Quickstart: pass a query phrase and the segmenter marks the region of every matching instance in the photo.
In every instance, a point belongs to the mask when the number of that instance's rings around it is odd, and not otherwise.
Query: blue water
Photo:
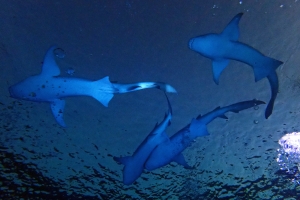
[[[266,0],[258,1],[138,1],[134,0],[118,1],[15,1],[0,1],[0,91],[0,199],[183,199],[280,199],[289,198],[300,199],[300,186],[292,180],[298,176],[299,171],[295,162],[291,173],[281,170],[276,160],[279,146],[277,142],[286,132],[299,131],[297,101],[299,86],[297,72],[297,59],[299,52],[299,34],[295,34],[300,25],[295,19],[300,10],[299,2],[295,1]],[[108,76],[112,82],[129,83],[143,81],[156,81],[169,83],[178,90],[178,95],[169,94],[173,110],[172,124],[167,130],[168,135],[172,135],[191,122],[192,118],[210,111],[218,107],[256,98],[267,102],[270,97],[268,82],[254,82],[252,69],[244,64],[232,61],[221,76],[219,87],[214,83],[211,68],[211,61],[190,50],[188,46],[189,39],[198,35],[214,32],[220,33],[231,18],[239,12],[245,13],[240,24],[240,40],[258,49],[267,55],[286,62],[281,71],[277,70],[281,85],[280,92],[272,115],[269,120],[264,119],[264,105],[236,114],[228,114],[229,120],[218,119],[208,127],[210,135],[199,139],[184,152],[187,162],[195,168],[188,170],[174,163],[152,172],[145,171],[135,183],[125,187],[122,182],[122,166],[113,161],[113,156],[130,156],[152,130],[156,123],[161,121],[168,109],[164,94],[155,88],[129,93],[115,95],[107,108],[92,98],[88,97],[67,97],[64,118],[68,128],[61,128],[53,118],[49,104],[23,101],[9,97],[8,87],[30,76],[40,73],[44,54],[52,44],[60,47],[58,63],[63,77],[69,69],[76,69],[74,75],[67,77],[77,77],[95,80]]]

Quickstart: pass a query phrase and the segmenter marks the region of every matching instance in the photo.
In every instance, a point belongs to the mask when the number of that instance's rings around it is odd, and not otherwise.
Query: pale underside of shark
[[[64,97],[79,96],[91,96],[107,107],[109,102],[116,93],[125,93],[150,88],[157,88],[167,92],[176,93],[176,90],[170,85],[160,82],[142,82],[127,84],[111,83],[108,76],[96,81],[93,81],[85,79],[70,77],[58,77],[60,74],[60,70],[55,60],[55,56],[53,52],[57,47],[53,46],[47,52],[45,56],[42,68],[42,72],[38,75],[32,76],[10,87],[9,90],[11,97],[24,100],[39,102],[50,102],[52,112],[56,120],[61,126],[65,127],[66,125],[63,119],[63,115],[65,104]]]
[[[265,56],[261,53],[255,49],[248,45],[238,42],[239,34],[239,29],[238,25],[243,13],[239,13],[231,20],[222,33],[218,34],[208,34],[193,38],[189,42],[189,48],[212,60],[213,71],[214,81],[217,85],[219,82],[219,78],[222,72],[226,67],[230,60],[234,60],[242,62],[249,65],[253,68],[256,82],[266,77],[269,81],[271,88],[271,98],[267,106],[265,113],[265,118],[268,118],[272,113],[274,102],[276,98],[278,91],[278,78],[276,72],[276,70],[283,62]]]
[[[241,102],[234,104],[221,108],[219,107],[212,111],[202,116],[198,116],[197,118],[192,120],[191,123],[166,140],[157,146],[151,153],[144,165],[145,169],[150,171],[164,166],[168,164],[172,161],[184,166],[186,168],[191,168],[187,163],[184,158],[182,152],[194,142],[197,137],[205,136],[209,135],[207,129],[207,125],[217,117],[228,119],[227,118],[224,113],[231,112],[239,113],[237,112],[265,103],[256,99],[251,101],[247,101]]]
[[[144,164],[150,154],[155,147],[159,144],[168,139],[168,137],[165,132],[166,129],[170,124],[172,116],[172,111],[170,103],[167,96],[167,98],[169,110],[164,119],[160,124],[156,124],[154,128],[141,144],[138,147],[135,151],[132,156],[122,157],[114,157],[114,160],[120,164],[124,164],[123,173],[123,182],[125,185],[129,185],[133,183],[136,179],[138,179],[143,172],[144,168]]]

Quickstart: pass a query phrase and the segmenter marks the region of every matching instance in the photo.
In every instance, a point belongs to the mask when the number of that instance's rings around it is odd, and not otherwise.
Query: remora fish
[[[129,84],[115,84],[110,82],[108,76],[96,81],[71,77],[58,77],[60,74],[60,69],[56,63],[53,51],[57,48],[53,45],[47,52],[45,56],[42,68],[42,71],[39,75],[31,76],[20,82],[10,87],[9,86],[10,97],[31,101],[40,102],[50,102],[52,112],[56,120],[61,126],[66,127],[65,123],[63,119],[63,115],[65,104],[65,100],[62,98],[74,96],[92,96],[105,106],[107,107],[110,100],[111,100],[115,93],[124,93],[150,88],[158,88],[166,92],[176,93],[176,90],[171,86],[167,84],[159,82],[141,82]]]
[[[238,42],[239,34],[239,29],[238,25],[243,13],[239,13],[231,20],[222,33],[218,34],[208,34],[197,37],[190,39],[189,44],[189,48],[212,60],[213,74],[215,83],[218,84],[220,75],[229,63],[229,60],[234,60],[242,62],[249,65],[253,68],[256,82],[266,77],[269,81],[271,88],[271,98],[267,106],[265,113],[266,120],[272,113],[274,102],[276,98],[278,91],[278,77],[275,70],[280,66],[283,62],[265,56],[257,50],[246,44]]]
[[[227,106],[222,108],[218,107],[214,110],[208,113],[203,116],[199,116],[195,119],[193,119],[191,123],[179,131],[167,140],[160,144],[152,151],[145,164],[145,169],[150,170],[150,171],[166,165],[173,161],[184,166],[186,168],[191,168],[187,163],[184,158],[182,151],[183,151],[192,144],[195,138],[209,135],[206,125],[208,124],[216,118],[219,117],[227,119],[225,113],[230,111],[237,113],[242,110],[250,108],[264,103],[263,101],[255,100],[247,101],[241,102]]]
[[[132,156],[122,157],[114,157],[114,160],[120,164],[124,164],[123,173],[123,182],[125,185],[129,185],[133,183],[137,178],[139,178],[142,173],[144,169],[144,164],[150,154],[157,145],[168,139],[168,137],[165,132],[166,128],[170,125],[172,116],[172,111],[170,103],[167,96],[166,96],[168,103],[169,110],[164,119],[160,124],[156,124],[154,128],[141,144],[138,147]]]

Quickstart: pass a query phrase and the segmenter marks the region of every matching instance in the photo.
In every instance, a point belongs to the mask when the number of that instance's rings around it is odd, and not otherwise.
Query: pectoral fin
[[[212,64],[213,66],[213,75],[214,81],[218,86],[219,82],[219,78],[223,70],[225,69],[229,62],[229,60],[223,59],[221,60],[214,60]]]
[[[65,105],[65,101],[60,99],[58,99],[54,100],[51,104],[51,107],[52,113],[55,118],[58,124],[59,123],[62,127],[66,127],[66,125],[63,119],[63,114]]]
[[[172,161],[173,161],[179,164],[188,169],[192,169],[194,167],[189,166],[186,161],[182,153],[179,154],[172,159]]]
[[[209,133],[208,133],[206,125],[201,122],[200,120],[192,119],[192,121],[189,128],[190,134],[193,138],[209,135]]]
[[[105,93],[99,92],[98,94],[94,94],[93,97],[96,99],[106,107],[108,107],[108,104],[113,97],[114,95],[111,93]]]

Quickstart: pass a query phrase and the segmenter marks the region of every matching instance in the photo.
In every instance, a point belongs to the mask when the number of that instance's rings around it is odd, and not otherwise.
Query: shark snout
[[[15,98],[20,98],[20,91],[18,90],[19,88],[14,85],[12,86],[10,86],[8,90],[9,90],[10,96],[10,97]]]
[[[11,87],[13,86],[9,87],[10,98],[11,97],[15,97],[13,88]]]
[[[192,46],[193,46],[194,38],[193,38],[189,40],[189,48],[192,49],[193,49]]]

